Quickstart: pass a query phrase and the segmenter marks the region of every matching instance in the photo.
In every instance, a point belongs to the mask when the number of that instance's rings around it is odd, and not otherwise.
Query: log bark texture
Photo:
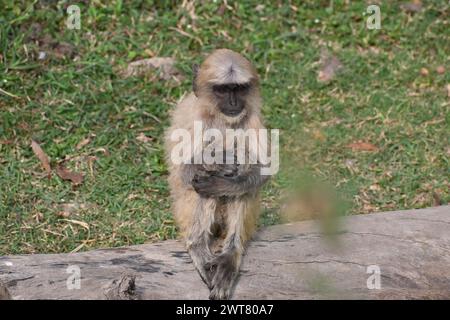
[[[346,217],[341,222],[341,231],[337,236],[330,238],[324,235],[316,221],[306,221],[269,227],[258,232],[248,249],[242,266],[240,278],[234,292],[233,299],[450,299],[450,205],[433,208],[369,214]],[[68,254],[45,254],[4,256],[0,257],[0,299],[207,299],[208,291],[196,272],[181,241],[172,240],[157,243]],[[81,276],[78,290],[76,274],[78,268]]]

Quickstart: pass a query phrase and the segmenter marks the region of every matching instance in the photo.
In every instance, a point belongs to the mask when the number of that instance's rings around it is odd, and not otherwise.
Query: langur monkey
[[[187,249],[199,274],[210,290],[210,299],[228,299],[239,271],[245,244],[253,234],[260,208],[259,190],[269,177],[261,174],[262,163],[250,164],[238,163],[228,155],[228,150],[214,155],[223,158],[223,163],[215,164],[202,164],[194,163],[195,154],[200,151],[194,148],[187,158],[191,159],[187,163],[175,164],[171,159],[172,152],[177,142],[173,140],[173,131],[182,128],[194,136],[194,122],[201,122],[202,130],[211,129],[219,130],[226,137],[226,129],[257,129],[264,129],[260,112],[261,104],[258,75],[249,61],[236,52],[226,49],[218,49],[208,56],[200,67],[194,65],[193,91],[178,103],[171,116],[171,125],[166,134],[166,153],[170,173],[169,180],[175,220],[186,241]],[[236,148],[236,142],[202,141],[201,149],[212,143],[222,143],[223,149]],[[244,144],[246,157],[251,153],[252,146]]]

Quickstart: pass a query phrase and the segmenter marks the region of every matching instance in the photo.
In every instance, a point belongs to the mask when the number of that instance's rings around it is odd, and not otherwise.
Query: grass
[[[381,30],[368,30],[365,25],[366,4],[362,1],[305,1],[294,6],[282,1],[260,5],[260,1],[235,2],[207,1],[195,7],[195,16],[177,1],[80,1],[82,30],[70,30],[65,26],[67,1],[26,1],[0,0],[0,180],[0,254],[59,252],[135,244],[177,237],[177,232],[171,213],[166,180],[167,170],[163,157],[162,133],[168,124],[168,113],[182,95],[190,90],[190,67],[215,48],[227,47],[243,53],[254,62],[261,76],[264,102],[263,112],[269,127],[280,129],[281,170],[263,190],[264,209],[261,225],[277,223],[284,193],[298,176],[305,175],[332,185],[348,203],[347,214],[423,207],[449,202],[450,106],[445,87],[450,83],[450,34],[448,1],[425,1],[420,12],[412,13],[401,10],[397,1],[381,2]],[[150,75],[125,78],[119,74],[130,62],[155,56],[171,56],[177,60],[177,67],[187,76],[181,82],[161,81]],[[38,141],[54,165],[66,157],[69,167],[85,174],[84,182],[76,187],[54,175],[48,180],[30,146],[31,139]],[[337,56],[344,67],[332,82],[325,84],[317,81],[320,53],[324,47]],[[378,151],[364,152],[345,147],[360,140],[375,145]],[[77,150],[76,145],[85,138],[91,139],[88,144]],[[142,133],[152,140],[145,143],[136,138]],[[447,69],[442,75],[434,71],[441,65]],[[41,50],[48,54],[44,60],[37,59]],[[420,74],[421,67],[429,70],[427,77]],[[61,217],[61,212],[69,211],[70,215]]]

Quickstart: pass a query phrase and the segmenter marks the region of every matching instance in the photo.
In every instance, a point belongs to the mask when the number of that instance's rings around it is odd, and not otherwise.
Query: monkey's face
[[[233,83],[232,84],[228,84],[212,85],[212,92],[219,108],[220,112],[229,117],[236,117],[241,115],[246,106],[247,96],[250,90],[250,83],[237,84]]]

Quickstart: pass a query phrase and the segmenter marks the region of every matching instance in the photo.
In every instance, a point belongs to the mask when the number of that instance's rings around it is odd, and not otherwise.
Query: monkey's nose
[[[234,92],[231,92],[230,95],[229,99],[230,101],[230,105],[234,107],[235,106],[237,105],[237,98]]]

